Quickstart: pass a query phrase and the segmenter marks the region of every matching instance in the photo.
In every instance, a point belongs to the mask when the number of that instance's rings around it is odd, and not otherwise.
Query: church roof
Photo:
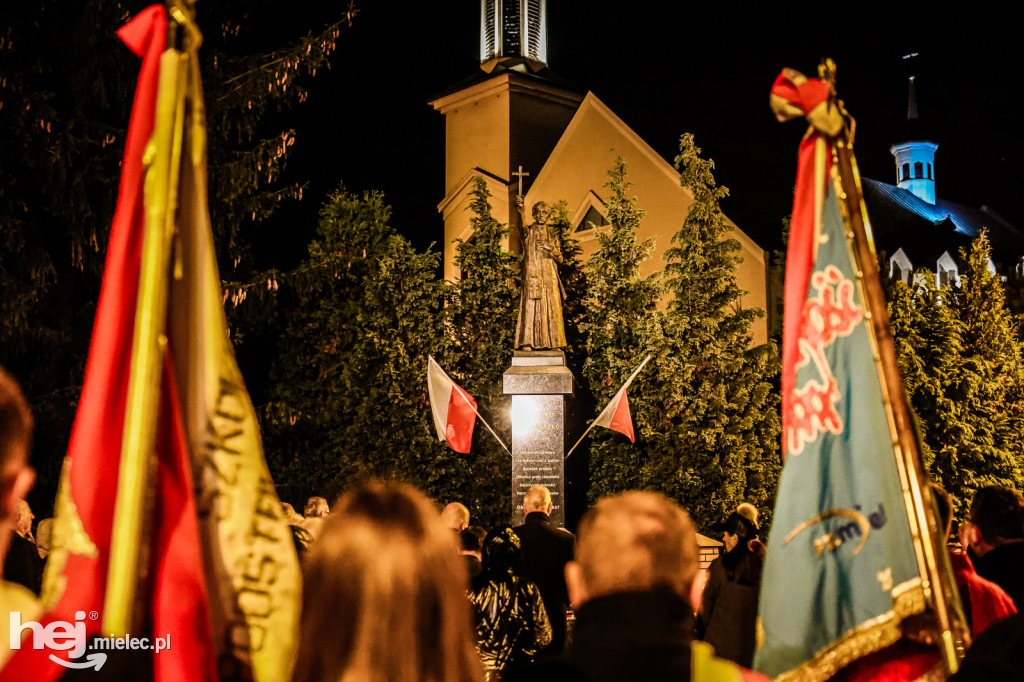
[[[472,75],[450,87],[443,90],[430,97],[428,101],[433,102],[504,74],[508,74],[515,78],[528,82],[554,85],[566,90],[577,93],[581,96],[586,95],[587,90],[553,72],[550,68],[546,67],[535,73],[528,69],[522,70],[507,67],[499,64],[490,73],[478,68]]]
[[[934,267],[934,263],[946,251],[959,261],[959,251],[986,228],[993,248],[992,260],[1005,265],[1016,265],[1017,259],[1024,254],[1024,234],[992,210],[984,206],[979,209],[940,199],[933,205],[924,201],[908,190],[867,178],[862,178],[864,197],[872,227],[877,250],[891,256],[901,247],[915,267]]]

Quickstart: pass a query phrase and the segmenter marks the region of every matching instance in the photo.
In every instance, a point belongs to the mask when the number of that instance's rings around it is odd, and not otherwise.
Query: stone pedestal
[[[553,507],[550,519],[555,526],[564,526],[564,452],[565,396],[572,394],[572,374],[565,364],[564,354],[560,351],[514,351],[511,367],[503,374],[503,393],[512,396],[511,424],[512,432],[512,525],[519,525],[524,521],[523,496],[533,485],[544,485],[551,491]]]

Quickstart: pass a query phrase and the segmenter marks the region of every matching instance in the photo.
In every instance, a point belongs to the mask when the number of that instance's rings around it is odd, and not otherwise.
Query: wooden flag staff
[[[458,385],[453,382],[452,387],[473,411],[480,420],[507,453],[511,456],[511,452],[506,445],[487,421],[483,417],[464,392]]]
[[[642,362],[632,373],[601,412],[590,424],[584,432],[565,456],[566,460],[571,455],[597,423],[597,422],[621,391],[628,387],[633,380],[650,360],[652,356],[649,353]]]
[[[913,425],[897,363],[884,294],[879,276],[869,221],[863,199],[859,172],[853,150],[854,123],[835,94],[835,65],[830,58],[819,67],[819,76],[832,86],[833,105],[838,107],[847,125],[831,142],[833,158],[838,174],[838,192],[841,211],[848,227],[863,289],[877,355],[876,362],[893,433],[893,450],[903,489],[903,497],[922,575],[926,599],[933,605],[941,636],[940,648],[945,665],[950,673],[956,672],[970,638],[957,591],[951,581],[952,573],[944,540],[935,520],[934,505],[930,492],[926,492],[928,479],[920,459],[917,435]]]

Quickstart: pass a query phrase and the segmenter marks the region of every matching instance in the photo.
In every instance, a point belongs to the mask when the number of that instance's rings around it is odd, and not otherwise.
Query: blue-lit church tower
[[[902,189],[906,189],[932,206],[936,203],[934,158],[938,145],[924,139],[921,129],[917,106],[914,75],[909,77],[907,125],[908,136],[913,140],[893,145],[890,150],[895,159],[897,174],[897,186]]]
[[[976,208],[937,197],[936,189],[935,153],[939,145],[931,141],[919,116],[915,78],[911,75],[908,85],[907,117],[898,142],[890,147],[896,166],[896,185],[863,177],[864,199],[870,216],[876,249],[888,260],[890,276],[908,283],[923,274],[918,269],[925,268],[934,273],[936,285],[944,286],[956,281],[960,266],[959,253],[983,231],[987,231],[992,247],[992,269],[998,264],[1007,271],[1020,267],[1024,260],[1024,233],[986,205]]]

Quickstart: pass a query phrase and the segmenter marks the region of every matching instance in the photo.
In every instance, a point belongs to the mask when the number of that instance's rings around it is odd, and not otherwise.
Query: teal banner
[[[847,662],[896,641],[900,618],[924,609],[918,563],[902,494],[901,479],[894,454],[894,438],[883,397],[877,351],[852,249],[831,182],[825,193],[821,232],[811,240],[816,249],[798,329],[795,382],[789,399],[785,433],[787,457],[781,477],[761,588],[755,669],[774,677],[805,680],[825,679]]]

